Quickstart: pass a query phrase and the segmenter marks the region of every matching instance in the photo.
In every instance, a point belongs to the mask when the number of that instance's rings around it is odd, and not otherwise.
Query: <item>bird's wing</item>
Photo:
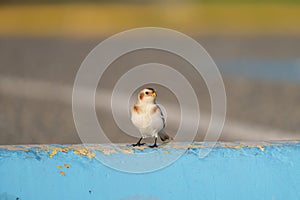
[[[170,141],[174,139],[168,135],[164,130],[163,128],[159,133],[158,131],[158,135],[163,142],[165,142],[165,143]]]
[[[163,121],[163,128],[165,128],[166,123],[164,115],[162,111],[162,110],[158,104],[155,105],[157,106],[160,113],[160,115]]]

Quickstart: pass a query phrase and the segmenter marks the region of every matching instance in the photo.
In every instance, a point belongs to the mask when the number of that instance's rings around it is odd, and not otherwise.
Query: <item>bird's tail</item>
[[[158,134],[158,135],[163,142],[166,143],[171,141],[172,140],[174,139],[168,135],[164,130],[161,130]]]

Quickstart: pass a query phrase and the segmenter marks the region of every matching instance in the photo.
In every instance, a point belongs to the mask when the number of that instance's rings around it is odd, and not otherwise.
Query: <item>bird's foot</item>
[[[135,143],[137,144],[132,144],[133,147],[140,146],[142,146],[146,144],[144,143]]]
[[[156,143],[147,147],[153,148],[157,148],[158,146]]]

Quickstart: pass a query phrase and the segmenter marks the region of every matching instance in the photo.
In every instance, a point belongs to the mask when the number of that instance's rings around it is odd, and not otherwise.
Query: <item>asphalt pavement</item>
[[[82,143],[75,127],[72,112],[72,88],[77,71],[86,56],[103,38],[96,39],[48,38],[25,38],[1,37],[0,43],[0,144]],[[285,81],[266,79],[262,76],[247,76],[226,71],[225,62],[243,59],[261,61],[269,60],[274,61],[289,61],[298,59],[300,50],[300,38],[279,36],[266,37],[223,37],[212,36],[196,38],[209,53],[221,70],[224,80],[227,96],[227,115],[224,130],[219,139],[224,141],[251,140],[300,140],[300,82],[294,81],[289,81],[288,76]],[[190,79],[197,94],[202,115],[201,125],[195,140],[202,141],[208,125],[210,109],[210,98],[203,80],[199,77],[194,75],[189,63],[169,53],[151,50],[130,53],[121,57],[113,63],[105,73],[99,84],[99,95],[96,99],[98,103],[97,111],[98,119],[112,142],[133,142],[137,139],[125,134],[116,126],[109,108],[110,103],[109,99],[111,90],[116,82],[128,69],[139,64],[156,61],[169,65],[179,70]],[[167,131],[174,135],[179,126],[180,112],[175,96],[165,88],[155,85],[158,92],[158,102],[166,107],[168,114],[168,120]],[[286,68],[287,72],[289,68],[287,63]]]

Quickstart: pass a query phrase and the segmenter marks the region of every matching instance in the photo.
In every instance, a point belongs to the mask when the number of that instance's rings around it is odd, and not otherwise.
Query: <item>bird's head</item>
[[[154,103],[157,95],[156,96],[156,91],[154,89],[150,88],[146,88],[144,89],[139,92],[138,99],[141,103]]]

